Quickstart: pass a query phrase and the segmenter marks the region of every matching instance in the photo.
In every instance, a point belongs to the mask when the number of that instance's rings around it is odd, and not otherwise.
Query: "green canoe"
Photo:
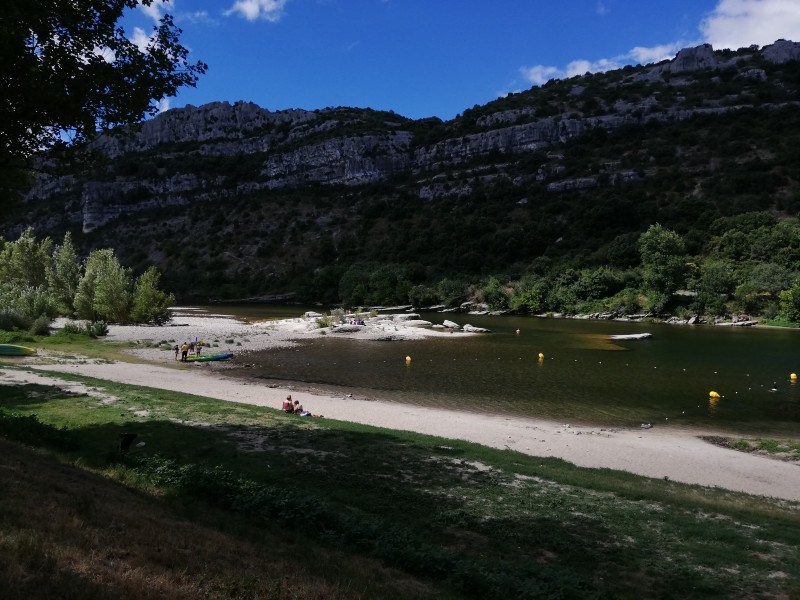
[[[31,355],[36,353],[36,349],[24,346],[15,345],[9,344],[0,344],[0,356],[24,356]]]
[[[187,357],[187,362],[200,362],[222,360],[227,359],[232,357],[234,355],[231,353],[226,353],[222,354],[207,355],[195,356],[191,356]]]

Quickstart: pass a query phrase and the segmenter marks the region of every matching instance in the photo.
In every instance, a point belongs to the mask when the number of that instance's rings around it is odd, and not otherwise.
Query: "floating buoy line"
[[[715,390],[708,391],[708,408],[709,414],[713,413],[718,407],[719,401],[725,397]],[[789,373],[789,382],[793,384],[797,384],[798,376],[795,372]],[[539,365],[542,365],[545,357],[544,352],[539,352],[537,357]],[[772,386],[769,389],[770,392],[778,392],[777,382],[773,382]],[[641,428],[648,429],[653,427],[652,422],[642,423]],[[411,361],[410,355],[406,355],[405,360],[405,365],[410,365]],[[679,417],[687,414],[687,410],[681,410]],[[702,405],[698,404],[696,409],[701,409]],[[669,421],[669,417],[664,417],[664,421]],[[718,371],[713,371],[714,376],[718,374]],[[685,374],[688,370],[684,368],[682,370]],[[748,387],[748,391],[752,391],[752,387]],[[654,364],[653,369],[659,368]],[[520,356],[517,360],[524,360]],[[602,365],[602,360],[597,362]],[[738,390],[733,393],[738,395]],[[624,366],[629,367],[628,362]],[[750,377],[749,372],[745,376]],[[499,356],[497,360],[502,360]],[[577,358],[574,362],[579,362]],[[475,358],[476,361],[480,359]]]

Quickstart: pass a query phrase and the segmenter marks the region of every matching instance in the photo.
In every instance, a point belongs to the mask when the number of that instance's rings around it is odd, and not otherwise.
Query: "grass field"
[[[270,409],[59,374],[53,376],[87,384],[86,393],[67,393],[55,385],[0,386],[0,586],[6,599],[85,598],[728,598],[800,598],[800,504],[602,470],[578,468],[560,460],[539,458],[462,442],[323,419],[304,419]],[[129,450],[120,451],[120,433],[137,434]]]

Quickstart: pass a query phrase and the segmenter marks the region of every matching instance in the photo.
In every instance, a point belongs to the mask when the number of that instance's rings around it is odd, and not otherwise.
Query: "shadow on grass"
[[[533,458],[456,441],[324,420],[286,416],[276,410],[214,402],[178,394],[165,395],[143,388],[129,388],[119,404],[97,409],[97,400],[77,397],[32,399],[23,394],[2,403],[10,409],[33,411],[38,409],[88,411],[90,416],[67,432],[76,449],[61,448],[74,460],[94,469],[123,472],[146,487],[158,489],[187,515],[203,515],[210,506],[248,524],[243,536],[252,540],[267,531],[298,535],[322,547],[339,548],[449,589],[458,596],[480,598],[533,597],[713,597],[740,584],[713,575],[719,564],[704,564],[701,546],[686,554],[680,544],[682,530],[691,535],[707,526],[681,508],[649,510],[641,500],[653,503],[669,484],[613,472],[580,469],[556,459]],[[131,449],[123,453],[119,448],[120,433],[137,434]],[[720,543],[743,545],[747,541],[735,536]],[[717,524],[717,539],[728,534]],[[675,528],[666,538],[659,530]]]

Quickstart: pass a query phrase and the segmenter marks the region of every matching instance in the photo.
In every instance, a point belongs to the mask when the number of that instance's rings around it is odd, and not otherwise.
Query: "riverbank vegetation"
[[[85,383],[85,391],[68,393],[53,385],[5,386],[0,423],[0,454],[4,512],[0,533],[0,582],[8,598],[45,599],[55,594],[86,597],[153,598],[157,597],[390,598],[641,598],[793,597],[798,596],[800,527],[797,504],[604,470],[580,469],[562,461],[485,448],[474,444],[321,419],[303,419],[270,409],[59,374],[58,378]],[[126,451],[121,448],[122,434],[136,434]]]
[[[52,320],[59,315],[85,321],[69,326],[76,331],[82,330],[94,336],[106,334],[105,322],[130,323],[163,323],[171,317],[168,308],[175,303],[174,296],[159,289],[160,273],[153,266],[135,278],[130,269],[121,266],[112,249],[93,250],[85,260],[79,258],[72,243],[71,234],[66,233],[62,244],[54,248],[49,237],[38,239],[32,228],[28,228],[16,241],[0,241],[0,330],[13,331],[28,331],[33,334],[47,335]]]
[[[338,281],[338,297],[345,305],[408,303],[418,306],[441,304],[452,307],[468,301],[485,303],[490,310],[511,310],[526,313],[559,313],[574,314],[607,313],[622,315],[649,313],[654,316],[673,314],[681,318],[697,315],[713,318],[733,314],[762,316],[774,325],[795,325],[800,318],[800,220],[792,218],[779,221],[767,213],[756,212],[716,220],[700,255],[690,253],[691,244],[682,236],[658,224],[651,225],[643,234],[620,236],[606,251],[610,264],[579,267],[577,262],[554,262],[542,257],[522,277],[496,276],[470,281],[445,278],[432,285],[414,284],[413,267],[359,262],[349,266]]]

